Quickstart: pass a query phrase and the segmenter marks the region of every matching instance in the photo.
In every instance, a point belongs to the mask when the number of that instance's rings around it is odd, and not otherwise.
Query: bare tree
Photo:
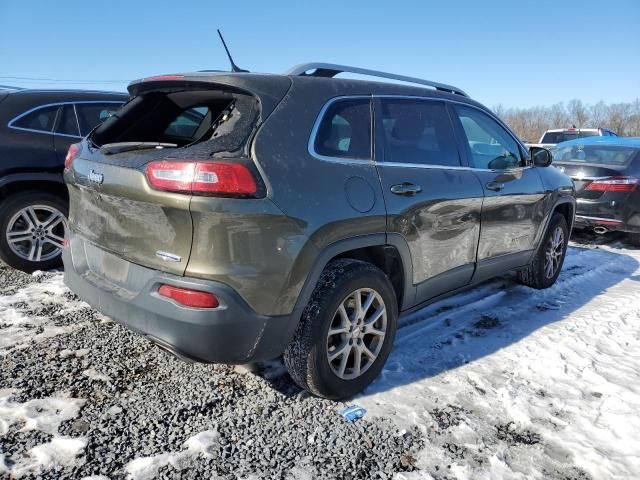
[[[574,99],[568,102],[567,108],[570,118],[573,124],[578,128],[584,128],[588,119],[588,111],[580,99]]]
[[[499,105],[494,109],[495,113],[507,123],[522,140],[536,143],[546,129],[557,128],[566,128],[574,124],[580,128],[608,128],[616,132],[620,135],[631,136],[640,136],[640,99],[627,103],[619,103],[608,105],[601,101],[591,106],[585,105],[582,101],[575,99],[566,104],[558,103],[548,107],[536,107],[524,109],[518,108],[509,108]]]

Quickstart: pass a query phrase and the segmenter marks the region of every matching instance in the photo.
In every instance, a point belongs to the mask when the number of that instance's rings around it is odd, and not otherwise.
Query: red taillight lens
[[[155,189],[183,193],[241,196],[246,195],[254,195],[257,191],[257,185],[252,173],[245,165],[239,163],[221,162],[198,162],[159,161],[149,163],[146,167],[146,175],[151,186]]]
[[[163,297],[171,299],[184,306],[196,308],[216,308],[219,306],[219,302],[216,296],[212,293],[195,290],[181,288],[168,285],[163,285],[158,289],[158,294]]]
[[[74,159],[80,152],[81,148],[80,144],[74,144],[70,145],[64,161],[64,168],[66,169],[70,168]]]
[[[592,181],[585,189],[590,191],[615,192],[633,192],[637,188],[639,180],[637,178],[629,177],[624,177],[608,177]]]

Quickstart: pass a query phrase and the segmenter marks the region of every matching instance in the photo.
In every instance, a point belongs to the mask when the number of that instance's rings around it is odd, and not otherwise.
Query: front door
[[[474,281],[482,280],[511,269],[525,265],[529,260],[535,245],[536,236],[544,217],[544,188],[536,168],[526,165],[526,159],[518,143],[508,131],[496,120],[479,109],[456,104],[453,109],[456,123],[461,136],[467,139],[464,143],[468,160],[484,190],[485,199],[482,209],[481,226],[477,260],[478,266]]]
[[[450,116],[444,102],[428,98],[376,98],[375,108],[376,126],[376,161],[383,188],[387,211],[387,231],[391,234],[399,234],[407,241],[413,263],[413,281],[416,291],[416,304],[469,283],[474,272],[480,227],[480,215],[484,192],[474,172],[463,167]]]

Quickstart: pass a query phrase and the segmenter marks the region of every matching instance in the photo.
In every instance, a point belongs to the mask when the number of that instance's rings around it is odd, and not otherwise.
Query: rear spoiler
[[[152,91],[172,91],[192,89],[212,89],[221,88],[234,93],[253,95],[259,99],[261,106],[261,114],[262,120],[267,118],[284,97],[291,86],[292,80],[286,76],[253,74],[249,73],[209,72],[197,72],[190,74],[172,74],[149,77],[133,81],[129,84],[128,89],[131,96],[143,95]]]

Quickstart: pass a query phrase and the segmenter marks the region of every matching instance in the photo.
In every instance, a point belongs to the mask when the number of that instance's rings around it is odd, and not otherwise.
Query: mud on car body
[[[282,356],[295,382],[317,395],[344,398],[366,387],[378,374],[392,348],[398,315],[496,275],[517,268],[521,282],[540,289],[552,285],[559,274],[573,220],[574,200],[571,180],[556,169],[546,168],[552,161],[548,152],[539,148],[531,154],[493,114],[456,87],[414,78],[419,87],[332,77],[344,71],[408,80],[400,76],[326,64],[309,64],[282,75],[239,73],[202,73],[161,76],[134,82],[129,87],[133,100],[72,150],[65,174],[70,196],[69,247],[64,253],[66,284],[94,307],[184,359],[208,362],[244,363]]]

